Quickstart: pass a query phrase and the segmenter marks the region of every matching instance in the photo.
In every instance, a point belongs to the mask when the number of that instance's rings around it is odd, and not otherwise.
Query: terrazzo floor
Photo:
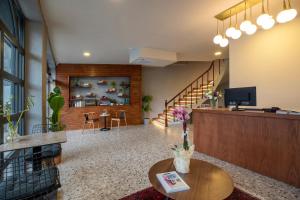
[[[92,200],[116,200],[140,190],[151,186],[147,174],[150,167],[160,160],[172,157],[172,153],[170,147],[174,144],[181,142],[181,127],[177,126],[171,127],[166,130],[152,125],[142,126],[130,126],[105,132],[88,130],[81,134],[81,130],[67,132],[68,142],[62,145],[63,151],[63,160],[59,167],[62,186],[58,193],[58,199],[70,199],[75,200],[79,199]],[[227,171],[233,178],[235,186],[261,199],[272,200],[300,200],[300,189],[236,166],[205,155],[200,153],[195,152],[193,157],[207,161],[221,167]]]

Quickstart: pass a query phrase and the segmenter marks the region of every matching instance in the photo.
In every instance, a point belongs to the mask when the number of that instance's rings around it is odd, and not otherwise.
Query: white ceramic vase
[[[180,151],[175,151],[174,154],[174,159],[173,163],[177,172],[182,173],[184,174],[189,173],[190,160],[194,151],[194,145],[191,145],[188,150],[181,149]]]

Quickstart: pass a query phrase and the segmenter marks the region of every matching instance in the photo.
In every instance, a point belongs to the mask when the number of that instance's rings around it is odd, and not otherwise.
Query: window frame
[[[16,121],[21,114],[20,110],[24,109],[25,101],[25,94],[23,91],[23,97],[20,92],[22,86],[25,91],[25,79],[21,77],[20,72],[23,71],[23,77],[24,77],[25,73],[25,51],[23,43],[19,40],[21,37],[20,33],[21,25],[23,30],[23,34],[22,38],[24,43],[25,37],[25,18],[17,2],[13,0],[9,0],[13,17],[15,29],[15,33],[11,33],[9,29],[6,27],[5,23],[0,20],[0,104],[3,104],[4,91],[4,87],[3,83],[5,79],[15,84],[16,88],[14,99],[17,99],[13,102],[17,105],[16,112],[11,117],[12,121]],[[15,48],[15,56],[14,65],[16,71],[15,74],[7,73],[9,72],[4,71],[4,43],[7,39]],[[4,125],[8,122],[4,117],[0,116],[0,145],[5,141],[4,134]],[[23,58],[23,63],[20,63],[20,58],[19,58],[22,54]],[[24,127],[20,127],[19,130],[24,130]],[[22,16],[23,23],[20,22]],[[23,124],[20,126],[24,126],[24,122]],[[22,118],[24,121],[24,116]]]

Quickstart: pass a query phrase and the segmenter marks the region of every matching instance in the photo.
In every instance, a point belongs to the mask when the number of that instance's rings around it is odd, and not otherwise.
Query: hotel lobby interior
[[[300,1],[292,0],[85,0],[0,0],[0,200],[34,199],[63,200],[225,200],[300,200],[300,94],[297,88],[300,84],[300,16]]]

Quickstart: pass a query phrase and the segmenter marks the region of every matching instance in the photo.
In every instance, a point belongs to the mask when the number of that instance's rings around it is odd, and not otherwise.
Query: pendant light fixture
[[[256,23],[264,29],[267,30],[273,27],[275,23],[275,21],[271,15],[269,15],[269,0],[267,0],[267,12],[265,12],[265,9],[264,4],[265,6],[264,0],[262,0],[262,14],[258,17],[256,22],[258,22]]]
[[[251,23],[251,27],[250,25],[247,31],[246,29],[246,34],[249,35],[253,35],[257,30],[257,26],[251,22],[252,16],[252,7],[250,7],[250,20],[249,20]]]
[[[224,20],[223,22],[223,36],[221,41],[220,44],[221,47],[225,47],[228,46],[229,42],[229,41],[226,37],[224,31]]]
[[[230,21],[229,28],[226,29],[226,36],[230,38],[232,37],[235,31],[236,30],[234,26],[232,26],[232,22],[231,11],[230,9]]]
[[[219,22],[217,19],[217,35],[213,38],[213,42],[218,45],[218,43],[219,45],[222,39],[222,36],[219,32]]]
[[[235,30],[232,36],[232,39],[239,39],[241,37],[242,33],[238,28],[237,25],[238,27],[238,19],[237,14],[236,12],[235,20],[236,24],[235,22]]]
[[[247,20],[247,11],[246,13],[247,9],[247,1],[245,1],[245,5],[244,16],[244,20],[240,25],[240,30],[245,32],[250,29],[252,24],[251,21]]]
[[[283,10],[280,12],[278,14],[276,18],[277,22],[280,23],[285,23],[290,21],[294,19],[297,15],[297,11],[296,9],[292,9],[291,6],[290,0],[287,0],[288,4],[287,6],[286,0],[283,0]]]

